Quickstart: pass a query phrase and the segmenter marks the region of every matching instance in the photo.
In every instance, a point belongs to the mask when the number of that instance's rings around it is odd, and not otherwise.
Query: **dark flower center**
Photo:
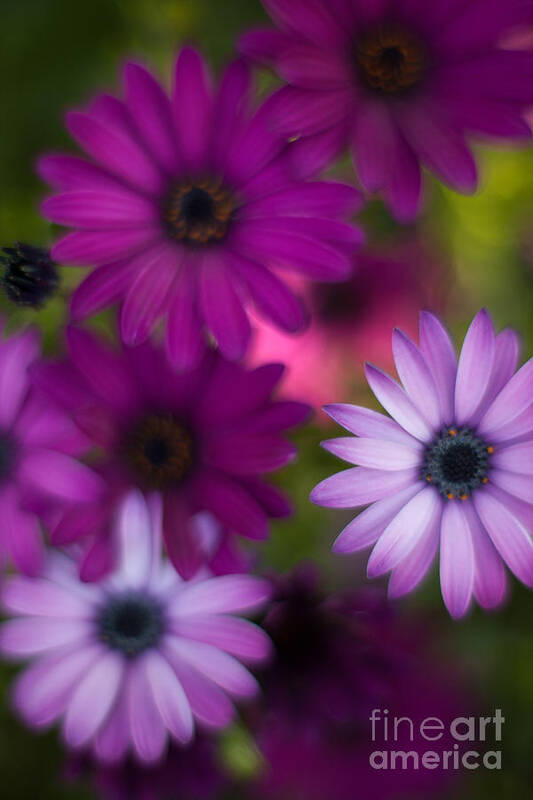
[[[1,284],[8,298],[18,305],[40,308],[50,296],[54,294],[59,284],[59,279],[56,267],[46,250],[21,243],[17,243],[12,247],[3,248],[0,262],[4,268],[0,280]]]
[[[313,304],[317,318],[327,324],[339,322],[353,322],[363,315],[365,310],[365,293],[362,286],[358,287],[353,280],[348,282],[327,284],[317,284],[313,289]]]
[[[425,49],[419,39],[409,32],[394,28],[381,28],[368,32],[356,42],[355,56],[359,71],[367,85],[374,90],[391,94],[401,93],[412,88],[420,82],[425,71],[427,61]]]
[[[423,476],[426,481],[436,486],[442,495],[450,499],[456,498],[467,499],[477,487],[488,482],[489,457],[494,449],[468,428],[455,429],[446,427],[437,438],[427,449],[423,469]]]
[[[120,651],[129,657],[135,656],[147,649],[155,647],[159,641],[164,631],[164,619],[161,607],[153,598],[141,593],[132,592],[123,595],[111,596],[101,609],[97,621],[98,634],[100,639],[105,642],[108,647]]]
[[[13,442],[9,436],[5,434],[0,434],[0,484],[4,482],[10,475],[12,470],[14,458],[14,447]]]
[[[187,427],[170,415],[166,416],[153,415],[144,419],[134,427],[127,440],[125,450],[127,459],[144,488],[162,489],[179,483],[185,479],[191,470],[194,459],[194,447],[192,437]]]
[[[235,209],[235,205],[232,195],[226,188],[216,181],[202,180],[196,182],[186,181],[177,183],[171,188],[163,207],[163,214],[170,236],[176,240],[195,245],[212,243],[222,240],[226,235]]]

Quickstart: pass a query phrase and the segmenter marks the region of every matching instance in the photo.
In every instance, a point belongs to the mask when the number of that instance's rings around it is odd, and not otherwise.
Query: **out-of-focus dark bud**
[[[18,305],[36,308],[41,308],[56,291],[59,284],[59,277],[56,267],[47,250],[18,242],[11,247],[4,247],[1,252],[0,257],[1,272],[0,283],[9,300]]]

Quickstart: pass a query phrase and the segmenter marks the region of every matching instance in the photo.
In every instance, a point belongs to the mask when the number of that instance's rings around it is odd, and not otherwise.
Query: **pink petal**
[[[136,262],[128,259],[124,261],[101,265],[92,271],[75,290],[71,298],[70,307],[71,318],[75,321],[80,321],[109,306],[113,305],[125,296],[131,285],[131,281],[135,271]]]
[[[177,278],[174,289],[174,297],[168,309],[165,345],[169,360],[176,369],[186,371],[197,367],[205,350],[205,342],[202,329],[202,324],[197,305],[197,276],[189,269],[189,265],[185,264]]]
[[[5,622],[0,629],[0,649],[4,656],[23,658],[42,654],[55,649],[66,646],[78,647],[88,640],[93,630],[92,624],[80,619],[57,619],[51,618],[44,620],[38,617],[24,617]]]
[[[35,329],[29,329],[25,333],[14,336],[9,340],[0,343],[0,424],[3,429],[9,429],[22,405],[29,388],[29,380],[28,369],[38,356],[40,348],[39,335]]]
[[[94,738],[94,751],[98,760],[108,764],[113,764],[121,761],[126,754],[130,741],[127,701],[127,693],[123,690],[117,698],[114,706],[104,723],[100,727]]]
[[[533,389],[533,359],[529,359],[514,375],[500,392],[483,417],[478,428],[479,433],[490,440],[491,435],[514,420],[531,405]]]
[[[233,613],[256,610],[265,604],[272,594],[272,588],[269,581],[249,575],[226,575],[207,579],[189,584],[184,586],[171,605],[171,614],[180,616]]]
[[[241,663],[226,653],[208,644],[180,638],[171,638],[169,644],[175,653],[188,664],[232,696],[239,697],[253,697],[258,691],[258,685],[255,679]]]
[[[477,601],[483,608],[488,609],[496,608],[502,604],[506,591],[506,573],[503,562],[492,542],[487,532],[483,527],[473,505],[469,502],[462,507],[469,527],[474,549],[475,567],[474,594]]]
[[[423,581],[434,561],[438,546],[442,514],[437,513],[433,519],[433,523],[429,526],[410,552],[408,556],[393,569],[390,578],[388,588],[388,596],[395,599],[411,592]]]
[[[181,254],[170,247],[164,246],[147,254],[145,266],[132,282],[121,310],[120,319],[120,331],[123,342],[128,345],[136,345],[146,340],[158,318],[162,315],[168,303],[175,282]]]
[[[19,576],[14,576],[5,583],[2,592],[2,606],[13,614],[76,619],[88,618],[91,613],[91,606],[80,597],[74,595],[64,588],[47,579],[41,578],[30,578]]]
[[[36,448],[27,453],[18,469],[19,479],[29,484],[34,489],[46,494],[69,501],[88,502],[95,502],[102,496],[105,486],[103,480],[93,470],[71,457],[58,452],[41,448]]]
[[[148,509],[145,498],[139,490],[132,489],[120,504],[117,517],[116,530],[119,547],[119,570],[121,579],[127,585],[133,587],[140,587],[147,583],[152,567],[152,528]]]
[[[69,233],[52,248],[51,257],[58,262],[75,266],[90,266],[102,264],[131,256],[148,246],[153,242],[160,238],[159,226],[149,227],[144,226],[140,228],[108,231],[86,231]]]
[[[115,178],[107,172],[96,165],[82,158],[69,155],[49,155],[42,158],[38,161],[37,168],[38,173],[43,180],[52,185],[55,189],[65,192],[84,190],[109,190],[114,191],[124,189],[124,185],[120,180]]]
[[[40,526],[37,517],[33,514],[20,509],[20,498],[14,487],[7,485],[0,493],[0,516],[2,520],[2,545],[9,554],[17,568],[30,577],[39,575],[43,569],[45,553]]]
[[[409,434],[393,420],[375,411],[359,406],[348,404],[329,404],[324,407],[324,411],[341,426],[358,436],[383,439],[412,447],[417,445],[417,440]]]
[[[423,449],[415,445],[411,448],[405,445],[380,439],[344,437],[321,442],[321,447],[348,462],[361,466],[384,470],[396,470],[419,466],[423,460]]]
[[[140,761],[148,764],[156,762],[163,756],[167,740],[166,730],[163,720],[156,704],[148,677],[145,659],[141,657],[135,660],[128,673],[127,696],[127,704],[130,730],[133,746]]]
[[[199,509],[210,511],[220,522],[236,532],[253,539],[266,539],[269,533],[267,516],[254,498],[236,481],[221,473],[213,471],[206,471],[195,479],[194,494]]]
[[[232,617],[213,616],[209,615],[203,616],[196,615],[192,618],[180,618],[173,627],[173,633],[180,636],[212,645],[248,662],[259,662],[265,660],[270,654],[272,649],[270,640],[265,632],[258,626],[246,620]]]
[[[161,215],[157,205],[140,194],[125,189],[121,191],[80,190],[52,196],[43,202],[41,210],[44,216],[57,224],[93,230],[112,230],[132,228],[136,229],[154,225],[159,221]]]
[[[172,665],[185,691],[194,716],[205,726],[216,729],[227,727],[234,717],[235,710],[231,701],[223,691],[211,681],[194,669],[176,654],[172,648],[173,637],[169,635],[164,652],[166,657]]]

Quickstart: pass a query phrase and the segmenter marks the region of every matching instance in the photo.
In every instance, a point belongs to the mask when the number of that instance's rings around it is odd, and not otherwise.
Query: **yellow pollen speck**
[[[486,477],[484,477],[482,481],[484,483],[482,484],[487,484],[489,481],[490,480]]]
[[[460,497],[460,499],[464,501],[468,499],[468,495],[466,494],[462,494]]]
[[[426,477],[426,481],[429,482],[431,482],[431,476],[429,473]]]
[[[454,429],[450,429],[449,431],[449,435],[453,437],[454,436],[456,435],[456,430]]]
[[[494,448],[492,446],[488,446],[487,448],[487,452],[490,454],[492,454],[494,452]]]
[[[454,497],[453,493],[448,493],[447,496],[449,500],[453,500],[454,498]]]

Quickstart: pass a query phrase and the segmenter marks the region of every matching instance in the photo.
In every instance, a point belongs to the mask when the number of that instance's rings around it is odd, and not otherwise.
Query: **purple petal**
[[[413,402],[434,429],[438,429],[442,424],[443,420],[441,415],[436,386],[427,363],[424,357],[414,343],[399,329],[394,329],[392,343],[395,363],[398,374],[405,390]]]
[[[293,42],[290,47],[280,52],[276,60],[276,70],[286,82],[299,87],[314,90],[343,89],[349,87],[352,81],[352,74],[342,52],[325,50],[303,42]]]
[[[88,502],[96,501],[102,496],[105,486],[103,479],[91,469],[73,458],[55,451],[35,447],[31,452],[27,453],[18,469],[19,479],[40,492],[69,501]]]
[[[227,152],[238,135],[244,120],[249,116],[252,85],[252,77],[250,68],[243,60],[239,59],[229,64],[222,77],[216,99],[214,111],[214,123],[210,154],[215,170],[223,171],[225,165]]]
[[[314,135],[301,138],[291,143],[289,152],[295,177],[299,179],[304,179],[315,176],[321,173],[325,167],[334,162],[345,148],[348,137],[345,125],[339,124],[329,129]]]
[[[341,426],[358,436],[380,439],[396,442],[412,447],[417,445],[418,441],[409,434],[393,420],[375,411],[359,406],[348,404],[331,404],[324,406],[324,411]]]
[[[195,642],[186,639],[171,637],[167,644],[179,658],[234,697],[251,697],[257,694],[259,688],[255,679],[241,663],[228,654],[208,644],[201,642]]]
[[[226,267],[222,258],[212,254],[202,263],[199,281],[200,301],[203,314],[206,325],[212,333],[223,355],[230,360],[240,360],[246,351],[249,342],[251,331],[250,324],[241,299],[235,289],[231,274]]]
[[[94,749],[97,759],[107,764],[113,764],[122,760],[126,754],[130,741],[130,736],[127,703],[127,694],[123,691],[119,696],[105,723],[97,731],[94,741]]]
[[[130,230],[96,231],[86,231],[70,233],[59,241],[53,248],[51,254],[55,261],[73,266],[90,266],[103,264],[108,262],[125,258],[134,254],[147,247],[160,238],[160,231],[158,226],[150,227],[143,227]]]
[[[71,316],[74,321],[79,321],[119,301],[125,295],[131,284],[132,271],[135,266],[130,260],[116,263],[105,264],[93,270],[76,289],[71,297],[70,310]]]
[[[206,445],[204,457],[209,464],[215,468],[236,475],[254,475],[273,471],[279,469],[295,458],[296,450],[294,446],[279,436],[266,433],[237,433],[233,432],[213,437]]]
[[[168,635],[164,649],[164,655],[172,665],[185,691],[194,716],[205,726],[216,729],[227,727],[234,717],[235,711],[233,704],[226,694],[217,686],[194,669],[176,654],[172,647],[173,637]]]
[[[439,542],[439,537],[442,515],[437,512],[432,523],[427,528],[407,557],[394,568],[391,574],[388,587],[388,597],[393,598],[398,598],[411,592],[422,582],[434,561]]]
[[[149,335],[156,321],[163,313],[168,303],[182,255],[172,247],[165,246],[157,248],[146,254],[145,266],[131,282],[120,315],[120,330],[122,339],[125,344],[134,345],[143,342]]]
[[[243,209],[243,213],[246,218],[261,217],[313,217],[324,218],[328,217],[341,218],[359,210],[362,204],[361,194],[353,187],[346,184],[329,182],[307,182],[286,187],[281,190],[258,199],[250,201]]]
[[[231,254],[231,265],[245,282],[248,290],[259,312],[284,330],[293,333],[305,327],[307,323],[308,316],[302,302],[273,272],[259,264],[249,260],[241,258],[235,254]]]
[[[210,427],[240,420],[258,410],[262,410],[276,388],[282,377],[285,367],[281,364],[265,364],[251,371],[247,371],[230,362],[220,359],[215,364],[208,384],[203,395],[199,400],[197,412],[198,420]]]
[[[120,192],[116,191],[89,190],[68,192],[51,197],[44,201],[41,209],[44,216],[57,224],[93,230],[112,230],[132,228],[137,229],[157,223],[160,218],[160,212],[157,205],[140,194],[125,189]]]
[[[477,314],[472,322],[466,335],[459,359],[455,392],[455,421],[459,426],[469,422],[481,404],[488,388],[493,367],[495,350],[495,336],[492,321],[484,309]]]
[[[82,619],[44,619],[36,617],[25,617],[5,622],[0,629],[0,649],[4,656],[19,658],[38,655],[54,649],[66,646],[78,647],[88,640],[92,633],[92,625]]]
[[[230,247],[246,258],[264,261],[267,265],[301,272],[311,278],[322,280],[341,280],[351,275],[352,265],[347,256],[316,238],[296,232],[278,230],[275,220],[249,220],[232,233]]]
[[[336,19],[330,12],[329,8],[326,4],[318,3],[310,3],[306,0],[264,0],[263,4],[267,12],[282,28],[291,29],[303,37],[322,46],[336,48],[347,39],[348,33],[341,26]]]
[[[21,334],[15,336],[9,340],[0,343],[0,424],[3,429],[9,429],[21,407],[29,388],[29,380],[28,369],[38,356],[40,348],[39,336],[36,330],[32,328]]]
[[[172,615],[182,616],[232,613],[256,610],[265,604],[272,594],[272,588],[269,581],[248,575],[228,575],[206,579],[199,582],[186,585],[172,603],[171,610]]]
[[[376,577],[382,575],[395,567],[404,559],[409,557],[411,552],[430,527],[435,526],[435,520],[441,512],[441,500],[437,492],[433,488],[425,487],[406,503],[384,530],[373,549],[368,562],[367,573],[369,577]]]
[[[252,61],[272,63],[283,49],[288,46],[289,38],[279,31],[265,28],[248,31],[239,39],[238,46],[239,52]]]
[[[351,108],[353,104],[353,97],[351,92],[346,90],[312,91],[288,87],[284,87],[274,95],[273,108],[276,125],[280,132],[288,136],[309,136],[325,132],[332,127],[340,126],[344,121],[347,108]]]
[[[89,670],[76,687],[68,705],[63,728],[64,736],[69,747],[78,748],[86,744],[95,734],[105,720],[111,709],[120,690],[125,670],[124,658],[118,653],[112,651],[103,655]]]
[[[113,177],[107,172],[91,162],[76,156],[66,155],[50,155],[42,158],[38,161],[37,170],[41,178],[58,190],[65,192],[84,190],[98,190],[109,191],[123,190],[124,186],[121,181]]]
[[[197,305],[197,277],[187,264],[182,266],[181,272],[176,280],[174,291],[174,298],[169,308],[166,330],[166,350],[169,360],[176,369],[186,371],[197,367],[205,351],[206,346],[202,329],[202,324]]]
[[[165,498],[164,507],[164,524],[163,529],[165,548],[171,562],[178,574],[186,580],[193,578],[206,561],[206,554],[202,545],[202,541],[190,511],[181,497],[175,497],[171,494]]]
[[[403,428],[414,437],[424,442],[429,441],[432,437],[433,433],[428,424],[402,388],[389,376],[381,370],[370,364],[365,364],[365,374],[371,389],[378,400],[397,422]]]
[[[208,510],[224,525],[238,533],[252,539],[266,539],[269,533],[267,516],[261,507],[250,493],[237,482],[222,473],[207,470],[195,479],[194,492],[199,510]]]
[[[91,606],[80,597],[74,595],[64,588],[54,583],[48,579],[14,576],[4,584],[2,592],[2,606],[12,614],[77,619],[89,618],[91,611]]]
[[[410,469],[394,471],[388,471],[355,467],[329,477],[317,485],[310,494],[311,501],[316,504],[336,508],[354,508],[380,500],[392,493],[406,488],[419,480],[419,469]]]
[[[457,362],[454,348],[448,333],[440,321],[433,314],[423,311],[420,315],[419,327],[420,343],[420,348],[432,372],[439,398],[442,418],[448,424],[452,423],[454,416],[454,392],[456,380]]]
[[[145,667],[147,676],[156,706],[166,727],[177,741],[183,744],[190,742],[193,736],[194,726],[191,708],[183,688],[174,671],[166,660],[156,651],[149,651],[145,658]]]
[[[506,591],[506,574],[503,562],[492,542],[487,532],[483,527],[473,506],[470,502],[465,504],[463,508],[472,539],[474,549],[475,567],[474,595],[479,605],[486,609],[496,608],[502,604]]]
[[[402,490],[375,502],[363,511],[342,530],[333,546],[333,551],[340,554],[360,551],[374,544],[384,530],[396,515],[420,490],[420,484],[416,483]]]
[[[246,620],[225,616],[195,616],[191,619],[181,618],[172,628],[173,632],[177,635],[212,645],[248,662],[262,662],[270,655],[272,648],[270,640],[265,632],[258,626]]]
[[[442,518],[440,548],[440,576],[441,588],[444,601],[452,617],[456,619],[465,615],[470,604],[474,585],[475,570],[474,551],[471,532],[464,509],[460,501],[449,501],[445,504]]]
[[[533,541],[525,528],[513,515],[511,511],[494,496],[491,490],[479,491],[474,495],[475,507],[481,521],[501,557],[516,576],[529,587],[533,587]]]
[[[401,444],[380,439],[341,437],[341,438],[320,442],[322,447],[347,462],[361,466],[384,470],[397,470],[420,466],[423,460],[423,447],[417,446],[409,447]]]
[[[515,473],[533,475],[533,441],[528,441],[500,448],[491,456],[491,464],[499,469]]]
[[[533,503],[533,474],[520,475],[514,472],[509,472],[498,469],[493,469],[490,474],[490,482],[511,494],[529,503]]]
[[[68,112],[67,117],[67,125],[71,134],[83,149],[96,160],[99,164],[127,182],[149,193],[159,194],[164,187],[162,175],[147,155],[141,146],[137,145],[132,138],[126,138],[122,132],[86,114],[78,112]]]
[[[152,530],[151,521],[145,498],[139,490],[132,489],[121,503],[118,512],[116,530],[119,547],[119,565],[120,577],[128,586],[137,587],[144,585],[148,579],[152,568],[152,541],[151,536]]]
[[[14,687],[14,701],[17,709],[27,723],[34,727],[40,728],[46,726],[63,714],[76,687],[103,652],[100,646],[86,646],[67,652],[62,652],[41,658],[24,671],[17,680]]]
[[[133,119],[151,155],[163,169],[171,174],[175,174],[179,166],[179,162],[175,138],[171,107],[167,96],[159,84],[147,69],[137,63],[128,63],[125,68],[126,100]]]
[[[147,673],[145,659],[141,657],[137,659],[132,663],[128,673],[127,694],[127,704],[129,723],[133,745],[137,756],[142,763],[156,763],[163,755],[167,739],[166,729],[154,699]]]
[[[0,514],[2,521],[2,529],[1,538],[3,547],[7,550],[17,568],[30,577],[39,575],[43,569],[45,552],[39,523],[37,517],[33,514],[20,509],[20,498],[12,486],[7,485],[0,493]]]
[[[201,56],[192,48],[186,47],[181,50],[176,63],[173,108],[179,146],[187,168],[192,171],[202,169],[205,165],[211,132],[213,105],[212,89],[209,75]]]

